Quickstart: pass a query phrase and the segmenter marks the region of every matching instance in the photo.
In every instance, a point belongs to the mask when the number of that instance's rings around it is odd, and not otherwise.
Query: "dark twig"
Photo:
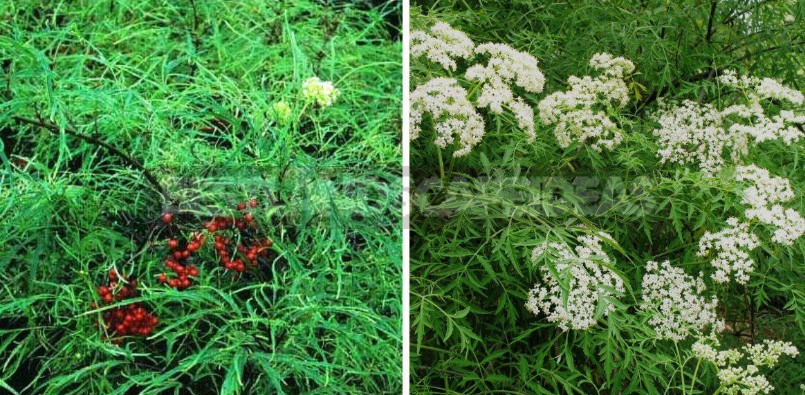
[[[166,201],[171,202],[172,198],[168,192],[157,180],[140,162],[118,149],[105,142],[99,140],[90,136],[85,135],[73,130],[64,128],[64,133],[76,137],[92,144],[100,146],[106,149],[110,152],[119,157],[141,172],[145,178],[162,196]],[[60,134],[61,130],[58,126],[37,120],[16,116],[11,117],[18,122],[36,126],[55,134]]]
[[[705,40],[710,45],[713,32],[713,22],[716,9],[717,5],[717,0],[713,0],[711,4],[710,12],[708,22]]]

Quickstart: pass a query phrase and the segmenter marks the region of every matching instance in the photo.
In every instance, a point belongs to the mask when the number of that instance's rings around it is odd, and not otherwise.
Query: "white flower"
[[[457,80],[450,78],[435,78],[418,87],[410,96],[411,105],[410,112],[410,132],[412,140],[417,138],[421,130],[421,124],[425,113],[431,114],[433,120],[436,133],[434,144],[443,149],[449,144],[454,142],[457,135],[459,148],[452,155],[456,157],[466,155],[476,144],[480,142],[484,134],[484,121],[467,98],[467,91],[459,85]]]
[[[602,238],[612,239],[608,234],[601,232],[594,235],[584,235],[577,237],[578,245],[572,250],[564,243],[546,243],[535,248],[532,253],[532,261],[536,262],[543,254],[548,258],[549,263],[540,267],[543,282],[537,284],[529,293],[529,299],[525,305],[527,309],[536,315],[545,313],[549,322],[558,322],[561,329],[585,330],[597,324],[595,313],[601,303],[604,307],[602,315],[606,316],[616,308],[609,300],[624,292],[624,285],[620,277],[606,266],[613,263],[601,247]],[[552,273],[548,265],[552,266],[559,278]]]
[[[661,103],[661,107],[653,116],[662,127],[653,131],[654,135],[659,137],[660,149],[657,153],[663,163],[668,162],[682,164],[694,163],[698,165],[705,175],[710,176],[721,170],[724,163],[724,151],[728,150],[733,161],[748,153],[747,137],[742,133],[730,133],[723,128],[723,120],[721,114],[709,104],[700,105],[694,102],[686,100],[680,106],[667,106]]]
[[[475,48],[475,54],[488,54],[490,57],[487,65],[477,64],[468,68],[464,76],[469,80],[476,80],[482,83],[480,95],[477,100],[479,107],[489,107],[492,112],[498,114],[502,113],[502,105],[513,101],[513,94],[509,86],[513,83],[531,93],[538,93],[542,91],[545,81],[544,76],[537,66],[538,62],[535,57],[525,52],[518,51],[506,44],[494,43],[484,43]]]
[[[754,365],[774,367],[777,363],[780,357],[784,354],[795,358],[799,353],[797,349],[791,342],[787,342],[765,339],[762,344],[748,344],[743,347],[749,358]]]
[[[805,220],[798,211],[791,209],[786,209],[777,203],[789,201],[795,197],[788,180],[781,177],[771,177],[768,171],[753,165],[747,166],[738,166],[735,177],[739,181],[750,180],[754,185],[744,189],[742,203],[752,206],[743,214],[749,219],[757,219],[759,222],[777,227],[772,237],[772,241],[787,245],[792,245],[794,241],[805,233]]]
[[[455,71],[457,66],[455,58],[460,58],[467,59],[472,57],[474,44],[470,38],[462,32],[454,29],[446,22],[438,22],[430,28],[430,34],[420,30],[415,30],[411,32],[411,38],[412,44],[410,50],[411,57],[416,58],[424,55],[431,61],[439,64],[445,69]]]
[[[708,301],[702,294],[706,289],[701,272],[696,280],[679,268],[672,267],[668,261],[663,262],[660,268],[655,261],[649,261],[646,268],[647,272],[643,277],[642,290],[643,301],[640,308],[651,313],[649,324],[653,325],[659,339],[671,339],[677,341],[684,340],[688,335],[701,333],[705,327],[709,327],[714,331],[719,331],[723,328],[724,322],[718,319],[716,312],[718,300],[714,295]]]
[[[797,239],[805,232],[805,220],[796,210],[790,209],[785,209],[779,205],[775,205],[770,208],[764,207],[759,207],[746,210],[745,214],[748,219],[756,219],[763,223],[776,226],[777,227],[771,239],[772,241],[790,246]]]
[[[754,260],[748,256],[750,252],[759,246],[759,241],[757,236],[749,231],[747,223],[740,223],[737,218],[732,217],[727,220],[728,227],[716,233],[706,232],[699,241],[699,247],[698,256],[705,257],[711,250],[715,250],[716,256],[710,263],[718,270],[710,276],[719,283],[727,283],[732,275],[737,283],[744,284],[749,280],[749,273],[754,272]]]
[[[768,99],[774,99],[787,101],[796,104],[803,104],[805,97],[800,91],[786,87],[774,79],[745,76],[738,77],[734,70],[726,70],[717,78],[720,82],[728,86],[743,90],[752,103],[753,102]]]
[[[339,90],[333,86],[332,82],[328,81],[322,81],[317,77],[311,77],[304,81],[302,89],[302,94],[306,101],[311,102],[316,102],[320,107],[330,107],[340,94]]]
[[[736,179],[739,181],[749,180],[755,184],[743,190],[743,195],[742,204],[747,204],[753,207],[765,207],[771,204],[789,201],[795,197],[790,185],[789,180],[781,177],[771,177],[769,171],[753,164],[746,166],[738,166],[736,169]]]
[[[621,108],[628,104],[629,92],[623,77],[634,70],[634,64],[623,58],[614,58],[608,54],[595,54],[590,62],[591,66],[602,71],[599,77],[585,76],[581,78],[571,76],[568,80],[570,90],[553,93],[542,100],[538,105],[540,118],[547,125],[556,124],[554,132],[560,146],[566,148],[575,140],[581,143],[589,143],[591,148],[600,152],[605,148],[611,149],[622,141],[622,130],[610,119],[606,110],[613,107]]]
[[[719,368],[717,375],[725,393],[730,394],[756,394],[761,393],[768,394],[774,389],[763,374],[758,374],[761,367],[775,367],[780,357],[784,354],[794,357],[798,354],[798,350],[789,342],[764,340],[763,344],[745,345],[742,351],[734,349],[722,351],[715,350],[720,345],[716,337],[712,334],[711,336],[699,339],[692,347],[694,356],[714,364]],[[748,361],[742,366],[735,366],[746,357]]]
[[[508,105],[518,121],[518,126],[526,132],[529,137],[528,142],[533,142],[536,137],[534,122],[534,111],[532,107],[525,103],[522,98],[518,97],[508,102]]]
[[[786,14],[784,17],[784,21],[787,22],[794,22],[795,20],[795,19],[794,15],[790,14]]]
[[[621,79],[633,72],[635,67],[632,61],[622,57],[614,57],[610,54],[606,53],[598,53],[591,58],[589,65],[595,69],[602,70],[604,74],[609,76],[612,78]]]
[[[805,134],[796,126],[805,122],[805,115],[783,109],[777,115],[769,116],[763,106],[763,100],[774,99],[800,105],[805,101],[805,97],[801,92],[787,87],[772,79],[746,76],[738,77],[735,71],[727,70],[717,79],[726,86],[737,89],[744,93],[745,103],[732,105],[720,111],[708,104],[699,104],[687,100],[676,106],[662,106],[653,116],[662,127],[654,130],[654,134],[659,137],[660,149],[658,153],[663,163],[668,162],[683,164],[696,163],[707,176],[711,176],[722,169],[725,162],[725,154],[729,153],[731,160],[736,163],[748,153],[750,138],[755,145],[770,140],[782,140],[787,146],[803,138]]]

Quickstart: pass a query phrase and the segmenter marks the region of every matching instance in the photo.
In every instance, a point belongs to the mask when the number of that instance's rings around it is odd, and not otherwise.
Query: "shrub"
[[[805,346],[805,244],[802,237],[805,184],[801,162],[805,108],[802,95],[805,66],[801,38],[805,31],[803,4],[788,2],[715,2],[616,1],[546,2],[416,2],[412,8],[412,92],[411,188],[411,364],[413,391],[448,393],[766,393],[773,387],[781,393],[798,393],[805,368],[800,352]],[[417,93],[437,81],[449,81],[450,94],[433,99],[439,106],[421,105]],[[506,57],[490,57],[483,48],[505,48]],[[415,51],[418,36],[429,50]],[[518,84],[528,77],[545,84]]]

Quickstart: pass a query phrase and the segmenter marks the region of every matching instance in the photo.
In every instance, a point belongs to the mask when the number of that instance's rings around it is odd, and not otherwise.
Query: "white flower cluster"
[[[772,241],[787,245],[792,245],[794,241],[805,233],[805,220],[797,210],[787,209],[776,203],[786,202],[794,198],[794,194],[787,179],[780,177],[771,177],[768,170],[752,165],[747,166],[738,166],[735,178],[739,181],[750,180],[754,185],[744,189],[742,203],[752,206],[744,212],[747,219],[757,219],[759,222],[777,227],[772,237]]]
[[[745,345],[742,351],[734,349],[719,351],[715,348],[721,346],[717,338],[712,335],[706,338],[702,338],[692,345],[692,351],[696,357],[714,364],[719,369],[717,375],[725,394],[747,394],[770,393],[774,388],[768,381],[764,375],[759,374],[759,367],[773,367],[778,363],[779,359],[783,354],[795,357],[800,352],[789,342],[764,340],[763,344]],[[748,363],[744,366],[736,366],[745,356]]]
[[[482,85],[480,94],[477,99],[478,108],[488,107],[494,114],[502,114],[504,104],[511,109],[518,121],[518,126],[530,136],[529,143],[535,139],[534,122],[534,110],[520,98],[515,96],[510,87],[512,83],[528,92],[537,93],[542,92],[545,81],[544,76],[538,67],[538,60],[533,56],[525,52],[518,51],[506,44],[494,43],[479,44],[475,49],[477,55],[489,54],[487,65],[477,64],[468,68],[464,76],[469,80],[478,80]]]
[[[558,322],[561,329],[585,330],[597,324],[595,313],[599,304],[604,304],[604,317],[616,308],[607,299],[617,297],[611,290],[619,294],[624,292],[623,280],[606,266],[612,263],[609,257],[602,249],[602,237],[612,239],[609,235],[603,232],[594,235],[585,235],[577,237],[578,245],[572,250],[564,243],[546,243],[534,249],[532,253],[532,261],[537,261],[544,253],[560,278],[556,278],[546,264],[540,267],[543,281],[535,286],[529,293],[529,299],[525,305],[528,310],[538,316],[542,311],[550,322]],[[560,285],[567,284],[567,288]]]
[[[458,30],[453,29],[448,23],[439,21],[429,29],[431,34],[420,30],[415,30],[411,32],[411,36],[412,44],[410,50],[411,56],[415,58],[423,55],[433,62],[440,64],[445,69],[455,71],[457,67],[456,61],[453,58],[462,58],[467,59],[473,56],[474,42],[464,33]]]
[[[421,130],[421,124],[425,113],[431,114],[437,134],[434,144],[443,149],[449,144],[454,142],[457,135],[460,148],[453,153],[454,158],[465,155],[483,138],[485,124],[483,120],[467,97],[467,91],[459,85],[457,79],[447,78],[435,78],[416,88],[410,95],[411,106],[410,111],[410,132],[412,140],[418,137]]]
[[[662,106],[654,117],[662,127],[653,131],[659,138],[660,149],[658,154],[664,164],[667,161],[683,164],[696,162],[708,177],[721,170],[724,163],[724,150],[728,149],[733,162],[738,162],[742,156],[748,153],[750,137],[757,144],[771,140],[782,140],[787,146],[805,137],[805,133],[798,129],[797,124],[805,123],[805,114],[798,114],[790,110],[782,110],[776,115],[768,117],[761,101],[768,99],[784,100],[796,104],[803,104],[804,97],[801,92],[787,87],[772,79],[743,76],[738,77],[735,71],[727,70],[718,79],[724,85],[741,90],[747,100],[747,104],[734,104],[722,110],[717,110],[711,105],[685,101],[679,106]]]
[[[594,55],[589,64],[594,68],[601,70],[601,74],[597,77],[585,76],[581,78],[571,76],[568,80],[570,90],[557,92],[548,96],[538,104],[540,118],[548,125],[556,124],[554,132],[560,146],[566,148],[575,140],[581,143],[589,143],[591,148],[600,152],[605,148],[611,149],[622,141],[622,131],[609,117],[605,109],[613,106],[621,108],[628,104],[629,92],[623,77],[634,70],[633,62],[621,57],[614,58],[609,54],[603,53]]]
[[[749,76],[744,76],[738,77],[734,70],[726,70],[717,78],[720,82],[726,85],[743,90],[749,97],[751,101],[757,101],[767,99],[773,99],[789,101],[794,104],[803,104],[805,101],[805,95],[798,91],[785,86],[773,79],[767,78],[760,78]]]
[[[699,241],[699,247],[698,256],[705,257],[711,250],[715,250],[716,256],[710,263],[718,270],[712,274],[712,278],[719,283],[724,283],[729,281],[732,275],[737,283],[744,284],[749,280],[749,273],[754,272],[754,260],[748,256],[750,252],[759,246],[759,241],[757,236],[749,231],[749,224],[739,222],[738,218],[732,217],[727,220],[728,227],[716,233],[706,232]]]
[[[658,142],[661,147],[658,153],[662,163],[668,162],[681,164],[698,163],[701,169],[706,175],[711,176],[722,169],[724,162],[723,154],[725,149],[729,149],[731,157],[734,161],[748,152],[747,138],[741,133],[730,133],[722,127],[723,122],[721,114],[712,106],[708,104],[700,105],[694,102],[686,100],[680,106],[668,106],[660,101],[660,108],[653,116],[662,127],[653,131],[654,135],[660,137]]]
[[[714,296],[708,301],[702,294],[706,289],[701,272],[696,280],[679,268],[674,268],[667,260],[660,265],[653,261],[648,261],[646,267],[647,273],[643,276],[642,293],[643,302],[639,308],[652,314],[648,324],[653,325],[659,339],[671,339],[675,341],[681,341],[691,334],[699,334],[708,326],[714,331],[719,331],[723,329],[724,322],[718,319],[716,311],[718,299]]]
[[[501,115],[505,106],[511,111],[517,121],[517,125],[529,136],[529,143],[536,139],[534,109],[522,98],[515,95],[510,86],[514,84],[531,93],[541,93],[545,81],[544,76],[537,66],[538,60],[528,53],[519,51],[505,44],[487,43],[476,46],[467,35],[444,22],[438,22],[427,32],[419,30],[411,32],[411,54],[414,58],[424,56],[448,70],[455,72],[458,66],[456,59],[470,59],[477,55],[488,55],[489,59],[486,65],[479,63],[469,67],[464,74],[468,81],[477,81],[480,93],[476,100],[477,108],[488,108],[493,113]],[[411,97],[411,140],[417,138],[421,129],[420,124],[424,113],[433,113],[437,134],[436,145],[443,148],[454,140],[454,135],[458,135],[461,148],[452,154],[457,157],[467,154],[483,135],[484,121],[473,108],[468,94],[455,79],[437,78],[416,88]],[[440,87],[449,91],[439,92]],[[445,118],[437,121],[445,113]]]
[[[510,109],[517,119],[519,128],[526,132],[529,137],[528,142],[533,142],[536,137],[534,121],[534,111],[532,107],[525,103],[524,99],[517,97],[508,103]]]
[[[317,77],[311,77],[304,81],[302,88],[302,94],[306,101],[311,102],[316,102],[319,106],[324,107],[331,106],[340,94],[340,91],[334,87],[332,82],[328,81],[322,81]]]
[[[779,176],[771,177],[769,171],[752,164],[747,166],[738,166],[736,169],[736,179],[739,181],[749,180],[755,184],[743,190],[743,195],[742,204],[747,204],[753,207],[764,207],[772,204],[785,202],[791,200],[795,197],[788,180]]]
[[[795,115],[793,111],[785,110],[770,118],[765,115],[765,111],[758,101],[748,106],[743,104],[730,106],[722,112],[722,116],[736,115],[740,118],[744,118],[748,120],[749,124],[736,122],[729,127],[729,131],[733,134],[753,137],[756,144],[771,140],[782,139],[785,144],[789,145],[797,141],[805,136],[794,124],[801,124],[805,122],[805,115]]]
[[[789,246],[805,232],[805,219],[800,215],[798,211],[791,209],[785,209],[779,205],[775,205],[769,208],[765,207],[752,208],[745,211],[745,215],[750,219],[757,219],[761,222],[766,224],[773,225],[777,227],[771,239],[772,241]]]

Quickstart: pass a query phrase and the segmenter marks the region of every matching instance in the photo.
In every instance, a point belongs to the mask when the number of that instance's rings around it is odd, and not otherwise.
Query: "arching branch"
[[[101,146],[111,153],[119,157],[133,167],[140,171],[148,182],[158,191],[167,202],[171,202],[172,198],[168,192],[146,168],[138,161],[122,151],[107,143],[92,137],[83,134],[73,130],[65,128],[63,133],[76,137],[94,145]],[[48,131],[54,134],[60,134],[62,130],[58,126],[41,121],[17,116],[11,118],[18,122],[39,127]]]

